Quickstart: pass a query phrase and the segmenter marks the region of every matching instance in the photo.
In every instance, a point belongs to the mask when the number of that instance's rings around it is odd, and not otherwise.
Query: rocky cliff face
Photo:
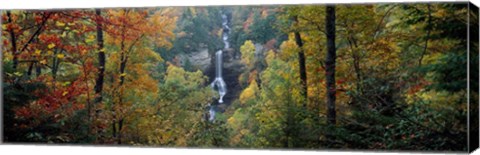
[[[207,70],[211,64],[212,60],[212,58],[209,54],[208,49],[202,49],[197,52],[195,52],[188,54],[182,54],[177,56],[180,58],[180,63],[183,65],[181,66],[191,65],[195,71],[197,68],[203,72],[207,71]]]

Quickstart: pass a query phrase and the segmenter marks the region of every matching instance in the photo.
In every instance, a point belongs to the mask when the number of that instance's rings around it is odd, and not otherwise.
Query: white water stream
[[[220,50],[215,53],[215,80],[211,83],[211,87],[216,91],[218,92],[219,96],[218,103],[221,104],[223,103],[223,97],[226,95],[227,91],[227,86],[222,76],[223,64],[223,50]],[[229,47],[228,36],[230,32],[230,28],[228,25],[228,19],[226,14],[222,12],[222,20],[223,32],[222,37],[224,44],[224,49],[228,49]],[[210,104],[209,114],[209,116],[210,114],[209,121],[213,121],[215,118],[215,113],[216,113],[214,105]]]

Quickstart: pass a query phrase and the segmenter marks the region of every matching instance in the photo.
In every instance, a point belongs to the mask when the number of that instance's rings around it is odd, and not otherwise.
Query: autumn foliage
[[[4,141],[11,142],[142,145],[153,146],[256,148],[349,149],[466,151],[470,124],[478,126],[478,120],[466,121],[467,115],[479,113],[468,107],[478,103],[478,82],[469,79],[478,79],[478,59],[466,59],[478,57],[478,53],[467,53],[467,47],[478,51],[478,36],[470,36],[471,42],[466,40],[468,33],[478,34],[478,10],[463,3],[412,4],[368,4],[327,6],[319,5],[204,7],[122,8],[58,10],[8,10],[1,13],[1,40],[3,85]],[[215,53],[223,49],[223,74],[228,90],[224,104],[217,103],[218,94],[209,86],[215,77]],[[223,37],[227,33],[230,47],[224,50]],[[208,121],[212,109],[216,112],[214,121]],[[464,67],[468,65],[472,66],[469,75]],[[223,22],[230,28],[228,33]],[[467,91],[467,82],[472,89]]]

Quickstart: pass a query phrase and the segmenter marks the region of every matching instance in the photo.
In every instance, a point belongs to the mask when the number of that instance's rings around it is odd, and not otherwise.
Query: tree
[[[298,53],[299,69],[300,78],[302,82],[303,92],[302,92],[305,99],[305,101],[303,105],[305,107],[307,106],[308,98],[308,91],[307,80],[306,65],[305,54],[303,49],[303,42],[299,31],[295,31],[294,34],[296,43],[299,48],[300,49]],[[298,24],[298,17],[294,15],[293,19],[296,24]]]
[[[98,65],[97,70],[98,68],[98,73],[97,78],[95,84],[95,103],[98,104],[102,102],[102,93],[104,80],[105,64],[106,62],[104,45],[103,30],[103,21],[104,23],[101,13],[103,12],[99,9],[95,9],[96,16],[95,16],[97,39],[98,61]]]
[[[111,45],[117,52],[111,55],[111,61],[117,64],[112,66],[111,75],[112,82],[111,97],[111,113],[112,121],[111,125],[113,138],[116,143],[122,143],[122,131],[131,103],[126,98],[129,88],[134,85],[126,84],[128,82],[135,83],[129,77],[138,70],[144,70],[139,68],[138,64],[143,64],[140,62],[135,62],[130,59],[138,59],[143,56],[152,57],[160,62],[161,58],[151,50],[154,46],[170,48],[172,45],[170,41],[174,36],[173,31],[175,28],[176,17],[172,17],[175,10],[166,7],[166,9],[156,10],[151,12],[147,9],[130,9],[108,10],[109,24],[107,29],[107,43]]]
[[[328,124],[333,125],[337,124],[336,123],[336,117],[335,102],[336,98],[335,75],[336,52],[335,39],[335,6],[327,6],[326,11],[326,22],[325,20],[326,25],[327,49],[327,54],[325,62],[326,69],[325,72],[326,76],[327,100],[327,110],[328,108],[327,116]]]

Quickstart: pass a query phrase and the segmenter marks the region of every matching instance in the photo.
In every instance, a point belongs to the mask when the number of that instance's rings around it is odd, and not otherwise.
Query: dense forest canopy
[[[274,148],[319,149],[323,148],[400,150],[465,151],[469,149],[467,143],[468,126],[467,115],[477,118],[478,112],[468,108],[467,94],[478,108],[478,81],[469,79],[478,79],[478,9],[466,3],[421,3],[415,4],[372,4],[194,7],[128,8],[62,10],[10,10],[2,12],[3,104],[4,142],[99,144],[181,147]],[[227,90],[223,101],[219,101],[218,88],[214,84],[219,74],[225,81]],[[478,132],[478,120],[471,120],[470,127]],[[467,89],[467,80],[470,85],[473,92]],[[470,64],[470,78],[466,68]],[[467,40],[468,31],[473,35]],[[473,51],[468,54],[467,46]]]

